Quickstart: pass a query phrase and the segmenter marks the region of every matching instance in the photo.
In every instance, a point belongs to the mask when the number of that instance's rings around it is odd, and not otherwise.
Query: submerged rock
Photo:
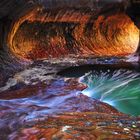
[[[84,140],[90,139],[94,140],[101,139],[99,140],[111,139],[109,140],[115,139],[119,140],[130,139],[134,140],[139,139],[140,129],[139,131],[140,123],[136,123],[136,127],[134,128],[133,129],[133,124],[136,120],[125,115],[119,114],[113,113],[115,114],[89,112],[79,113],[81,112],[77,113],[72,112],[70,113],[65,113],[52,116],[48,116],[48,118],[44,121],[40,121],[35,124],[31,126],[30,127],[30,123],[19,131],[10,135],[9,138],[14,139],[20,140],[21,139],[26,139],[30,140],[35,139],[47,140],[47,139],[51,140],[55,140],[57,139],[61,140],[66,139],[74,139],[76,140],[81,139],[79,140],[86,139]],[[125,122],[119,123],[122,118]]]

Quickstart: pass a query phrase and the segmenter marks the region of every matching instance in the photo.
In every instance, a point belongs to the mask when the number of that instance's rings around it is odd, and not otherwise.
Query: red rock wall
[[[94,18],[94,13],[90,12],[86,12],[70,10],[59,10],[54,12],[52,11],[46,11],[42,9],[38,8],[30,13],[20,21],[20,19],[15,26],[15,32],[12,34],[10,48],[17,57],[21,57],[31,59],[35,59],[55,57],[59,57],[64,56],[69,54],[73,54],[85,56],[93,55],[98,56],[116,56],[127,55],[135,52],[136,51],[139,39],[139,32],[137,28],[128,16],[121,12],[116,12],[115,14],[111,14],[106,16],[105,15],[101,15],[94,20],[90,23],[90,19],[93,15]]]

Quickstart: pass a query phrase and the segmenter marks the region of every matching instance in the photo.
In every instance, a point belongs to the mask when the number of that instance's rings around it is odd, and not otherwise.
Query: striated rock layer
[[[53,12],[49,12],[45,14],[45,16],[35,19],[35,16],[31,17],[24,22],[17,30],[13,39],[11,49],[14,54],[20,57],[31,59],[58,57],[64,56],[70,54],[75,54],[85,56],[93,55],[96,56],[116,56],[127,55],[135,52],[137,48],[138,41],[139,35],[138,30],[128,16],[123,13],[119,13],[105,17],[104,15],[100,16],[89,26],[87,26],[91,13],[84,13],[73,11],[58,11],[56,15],[53,16]]]
[[[2,10],[0,10],[1,18],[0,32],[2,37],[0,43],[2,48],[18,58],[35,60],[36,59],[58,57],[64,56],[68,54],[73,54],[85,56],[93,55],[96,56],[115,56],[126,55],[134,53],[137,49],[138,44],[139,40],[139,34],[138,29],[131,20],[125,13],[125,10],[127,6],[127,2],[119,1],[110,2],[106,1],[92,1],[88,0],[84,1],[80,0],[74,1],[64,1],[66,0],[58,1],[54,1],[46,0],[40,1],[36,0],[32,1],[33,0],[13,1],[15,0],[10,1],[4,0],[1,4]],[[2,12],[6,10],[8,12]]]

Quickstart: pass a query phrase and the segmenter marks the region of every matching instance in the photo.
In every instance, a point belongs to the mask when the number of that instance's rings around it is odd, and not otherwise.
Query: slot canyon
[[[4,0],[0,2],[0,112],[0,140],[114,140],[140,140],[140,46],[140,0],[9,0]]]

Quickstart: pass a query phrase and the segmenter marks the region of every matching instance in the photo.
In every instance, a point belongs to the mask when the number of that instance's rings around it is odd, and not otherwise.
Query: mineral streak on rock
[[[93,1],[88,0],[82,1],[83,0],[72,1],[68,0],[56,1],[45,0],[41,1],[36,0],[10,1],[4,0],[1,4],[2,9],[0,10],[1,18],[2,23],[0,27],[0,31],[2,35],[1,45],[3,48],[14,55],[18,58],[36,60],[34,59],[46,58],[59,57],[64,56],[68,54],[78,54],[84,56],[92,55],[99,56],[116,56],[125,55],[136,52],[139,39],[139,34],[137,28],[127,15],[125,14],[125,10],[128,5],[126,1]],[[31,33],[27,34],[27,31]]]
[[[10,39],[10,48],[14,54],[20,57],[31,59],[36,60],[34,59],[47,58],[51,58],[64,56],[70,54],[76,54],[84,56],[92,55],[99,56],[116,56],[127,55],[135,52],[137,48],[139,33],[137,28],[127,15],[123,13],[117,12],[115,14],[107,16],[105,15],[101,15],[94,20],[95,21],[90,21],[91,16],[95,16],[93,12],[87,12],[80,10],[55,10],[55,12],[51,11],[44,10],[39,9],[37,10],[33,10],[26,18],[24,17],[22,23],[20,19],[15,25],[14,33]],[[89,21],[91,25],[87,28],[87,24],[89,24]],[[30,32],[30,34],[27,33]]]

